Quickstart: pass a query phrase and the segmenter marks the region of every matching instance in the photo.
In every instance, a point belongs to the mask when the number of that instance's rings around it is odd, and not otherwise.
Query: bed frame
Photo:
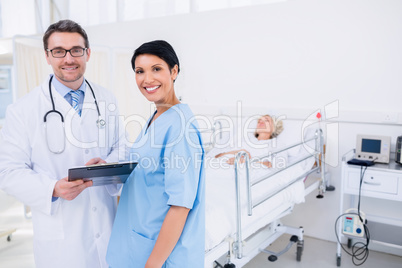
[[[255,161],[259,161],[259,159],[254,159],[250,162],[249,155],[244,151],[239,152],[235,158],[236,213],[236,233],[210,250],[205,253],[205,267],[219,267],[216,261],[226,254],[226,267],[241,267],[246,264],[257,255],[262,252],[270,254],[269,260],[274,261],[282,254],[290,248],[292,244],[297,243],[296,261],[300,261],[304,245],[303,235],[304,231],[302,227],[295,228],[281,225],[280,219],[292,212],[294,205],[290,205],[285,204],[277,208],[246,229],[242,230],[242,214],[240,190],[240,179],[239,172],[241,159],[245,159],[247,196],[247,208],[248,216],[252,216],[253,209],[263,203],[268,201],[272,196],[284,190],[295,183],[303,180],[312,173],[319,173],[321,176],[305,189],[305,196],[318,189],[318,193],[317,198],[322,198],[326,190],[324,151],[324,139],[322,130],[318,127],[313,138],[296,143],[285,148],[271,153],[271,156],[290,149],[304,144],[310,141],[315,141],[315,150],[314,154],[304,157],[293,163],[288,165],[286,169],[277,170],[266,176],[262,177],[251,183],[250,179],[249,168],[250,164]],[[277,192],[266,196],[263,200],[255,204],[252,203],[252,188],[261,182],[268,179],[292,166],[293,166],[311,157],[315,157],[316,165],[310,170],[290,182]],[[286,248],[280,252],[276,253],[265,250],[272,243],[283,234],[292,234],[291,240]],[[258,229],[252,225],[261,226],[261,222],[266,226]],[[217,125],[214,124],[214,131]]]

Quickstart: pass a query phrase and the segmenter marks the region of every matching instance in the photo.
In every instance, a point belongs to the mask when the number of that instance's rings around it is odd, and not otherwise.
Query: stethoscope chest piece
[[[105,128],[106,124],[106,121],[104,119],[100,118],[96,121],[98,128],[102,129]]]

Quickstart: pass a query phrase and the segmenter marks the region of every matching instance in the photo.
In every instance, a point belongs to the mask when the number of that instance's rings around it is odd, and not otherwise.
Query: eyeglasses
[[[88,49],[87,48],[83,48],[77,47],[79,48],[73,48],[69,50],[59,48],[53,49],[52,50],[46,49],[46,51],[51,52],[52,56],[55,58],[64,58],[66,55],[68,51],[72,57],[81,57],[84,55],[84,51]]]

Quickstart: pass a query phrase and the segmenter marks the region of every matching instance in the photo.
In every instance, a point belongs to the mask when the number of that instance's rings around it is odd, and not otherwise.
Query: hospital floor
[[[33,234],[31,220],[25,218],[23,214],[23,206],[17,202],[13,207],[0,213],[0,232],[7,229],[18,229],[13,234],[9,243],[6,236],[0,237],[0,268],[35,268],[32,247],[32,238]],[[258,255],[244,267],[246,268],[265,267],[295,268],[326,267],[336,267],[336,243],[316,239],[309,237],[305,237],[305,245],[302,257],[301,262],[296,262],[296,249],[295,245],[286,253],[278,258],[277,262],[269,262],[267,259],[268,255],[263,253]],[[370,251],[368,259],[361,267],[369,268],[374,267],[398,268],[402,267],[402,257],[378,252],[374,251]],[[284,235],[273,243],[268,249],[276,252],[280,251],[289,241],[289,236]],[[355,267],[352,262],[351,258],[346,254],[342,252],[342,263],[341,267],[346,268]]]

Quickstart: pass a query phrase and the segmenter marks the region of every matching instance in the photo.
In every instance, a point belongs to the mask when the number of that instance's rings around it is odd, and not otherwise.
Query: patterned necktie
[[[81,112],[79,108],[80,93],[79,91],[81,90],[72,90],[71,89],[70,94],[72,98],[72,106],[77,112],[81,117]]]

